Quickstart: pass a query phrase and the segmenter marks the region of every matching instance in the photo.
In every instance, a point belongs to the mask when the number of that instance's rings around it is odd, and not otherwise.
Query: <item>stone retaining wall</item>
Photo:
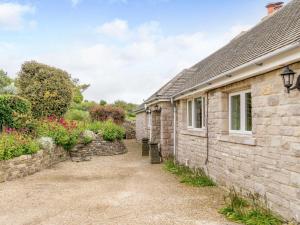
[[[35,154],[31,155],[25,155],[9,160],[4,161],[0,161],[0,182],[3,182],[27,176],[35,173],[41,170],[49,167],[53,165],[66,160],[70,158],[68,154],[62,147],[54,147],[53,149],[41,150]]]
[[[124,141],[119,141],[109,142],[102,139],[101,137],[97,136],[96,140],[95,140],[89,144],[85,145],[84,144],[80,144],[74,147],[71,151],[71,157],[72,161],[78,161],[76,162],[82,161],[86,161],[91,160],[91,159],[93,155],[100,156],[110,156],[114,155],[123,154],[127,152],[126,145],[122,142]]]

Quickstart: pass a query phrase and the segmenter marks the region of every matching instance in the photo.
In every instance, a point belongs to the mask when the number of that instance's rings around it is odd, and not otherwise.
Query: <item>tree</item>
[[[19,95],[27,99],[31,102],[32,106],[32,113],[35,118],[39,118],[52,115],[60,116],[64,115],[67,111],[72,101],[73,97],[74,84],[72,80],[70,75],[66,72],[60,69],[43,64],[33,61],[23,63],[21,70],[18,75],[17,82],[17,86],[19,89]]]
[[[103,106],[107,105],[107,102],[104,100],[100,100],[100,105]]]
[[[12,83],[12,79],[8,77],[7,73],[5,72],[1,69],[0,70],[0,89],[1,89],[11,84]]]
[[[74,103],[79,104],[83,102],[84,98],[83,94],[82,93],[90,87],[90,84],[81,84],[79,83],[79,79],[75,78],[77,79],[73,79],[74,86],[73,95],[73,101]]]
[[[114,105],[121,108],[127,112],[131,113],[131,112],[135,111],[134,110],[137,106],[136,104],[132,103],[127,103],[126,101],[120,100],[116,100],[114,103]]]

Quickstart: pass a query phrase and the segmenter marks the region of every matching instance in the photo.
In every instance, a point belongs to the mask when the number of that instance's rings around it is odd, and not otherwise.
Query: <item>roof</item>
[[[146,102],[152,101],[154,99],[162,99],[169,98],[182,91],[187,90],[199,84],[209,80],[238,67],[286,46],[300,41],[300,0],[292,0],[292,1],[272,15],[264,19],[254,27],[248,31],[243,33],[235,38],[225,46],[203,60],[193,66],[189,69],[182,72],[165,85],[157,92],[149,98]]]
[[[134,111],[136,113],[144,112],[145,110],[145,104],[144,103],[138,106],[137,107]]]

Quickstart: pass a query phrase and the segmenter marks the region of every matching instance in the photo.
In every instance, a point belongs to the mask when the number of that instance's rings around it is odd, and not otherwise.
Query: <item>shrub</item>
[[[78,125],[80,126],[82,130],[89,130],[96,134],[98,134],[101,129],[103,125],[103,123],[98,121],[93,121],[95,122],[81,123]]]
[[[200,169],[194,170],[192,170],[186,166],[180,165],[176,163],[175,164],[173,160],[166,160],[165,162],[164,169],[180,177],[180,181],[181,183],[185,183],[189,185],[198,187],[215,186],[215,184],[211,179],[211,178],[206,175],[204,171]]]
[[[87,130],[85,130],[82,135],[82,142],[84,145],[88,145],[89,144],[94,140],[96,139],[96,135],[93,131]]]
[[[90,119],[90,117],[89,112],[81,110],[75,109],[71,109],[66,113],[65,118],[68,120],[85,121],[89,121]]]
[[[104,140],[109,141],[121,140],[124,138],[125,134],[125,129],[122,127],[114,123],[114,122],[110,120],[103,123],[100,129],[100,133],[102,136]]]
[[[30,102],[23,98],[17,96],[7,95],[0,95],[0,130],[2,126],[4,126],[12,128],[21,128],[27,126],[25,125],[30,123],[30,111],[31,107]]]
[[[90,109],[90,114],[92,119],[98,121],[105,121],[111,119],[114,121],[114,122],[119,124],[124,122],[125,118],[125,113],[123,109],[116,107],[108,105],[103,106],[101,105],[97,105]]]
[[[0,160],[7,160],[23,155],[36,153],[39,149],[39,144],[29,136],[15,131],[11,132],[8,132],[10,133],[4,132],[0,137]]]
[[[72,101],[74,86],[69,74],[62,70],[42,64],[32,61],[23,64],[21,70],[18,75],[17,82],[17,86],[19,89],[19,94],[30,101],[32,105],[32,113],[35,118],[39,118],[46,117],[52,115],[60,116],[64,115],[67,111]]]
[[[38,126],[37,131],[38,135],[42,137],[49,137],[53,138],[53,139],[57,145],[62,146],[65,150],[69,150],[73,148],[78,142],[79,137],[81,132],[81,130],[77,128],[77,124],[74,122],[70,122],[63,119],[56,119],[52,117],[49,118],[49,119],[41,121]]]
[[[233,187],[228,195],[225,199],[226,206],[219,211],[223,214],[230,220],[248,225],[279,225],[283,224],[282,219],[272,214],[272,212],[264,205],[259,201],[259,196],[257,195],[249,194],[249,201],[244,199],[241,195],[236,192]]]

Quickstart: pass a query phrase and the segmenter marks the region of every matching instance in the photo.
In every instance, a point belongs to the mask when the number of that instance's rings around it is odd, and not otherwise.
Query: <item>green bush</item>
[[[86,111],[75,109],[71,109],[66,113],[65,118],[68,120],[85,121],[90,121],[90,116],[88,111]]]
[[[39,149],[39,144],[29,136],[17,132],[13,132],[7,133],[5,132],[1,134],[0,139],[0,160],[7,160],[23,155],[32,154],[36,153]]]
[[[226,206],[220,210],[220,213],[224,214],[228,219],[237,222],[247,225],[279,225],[283,224],[283,220],[272,213],[266,206],[261,203],[258,195],[249,194],[249,201],[244,199],[241,195],[236,192],[233,187],[228,195],[225,199]]]
[[[19,89],[19,94],[30,101],[32,105],[32,114],[35,118],[39,118],[46,117],[51,115],[60,116],[64,115],[67,111],[72,101],[74,85],[69,74],[62,70],[42,64],[32,61],[23,64],[21,70],[18,75],[17,82],[17,86]]]
[[[185,183],[192,186],[198,187],[215,186],[215,184],[210,177],[209,177],[205,174],[203,170],[199,169],[195,170],[192,170],[186,166],[180,165],[176,163],[175,164],[173,160],[166,160],[165,162],[164,169],[180,177],[180,181],[181,183]]]
[[[104,140],[109,141],[121,140],[124,138],[125,134],[125,129],[122,127],[116,124],[110,120],[104,122],[103,123],[100,129],[100,133],[102,136]]]
[[[124,122],[125,118],[125,114],[124,110],[118,107],[108,105],[102,106],[104,105],[97,105],[90,109],[90,114],[92,119],[96,121],[105,121],[110,119],[119,124]]]
[[[31,107],[30,102],[25,99],[18,96],[6,95],[0,95],[0,127],[5,126],[11,128],[21,128],[25,126],[26,124],[30,122],[30,117]]]
[[[103,123],[98,121],[93,121],[95,122],[79,123],[79,128],[80,126],[81,130],[88,130],[92,131],[96,134],[98,134],[102,127],[103,127]]]
[[[63,119],[58,120],[52,119],[44,120],[40,122],[37,128],[37,132],[38,136],[43,137],[49,137],[53,138],[53,139],[57,145],[62,146],[65,150],[69,150],[73,148],[78,142],[80,135],[81,131],[74,122],[70,122]]]

